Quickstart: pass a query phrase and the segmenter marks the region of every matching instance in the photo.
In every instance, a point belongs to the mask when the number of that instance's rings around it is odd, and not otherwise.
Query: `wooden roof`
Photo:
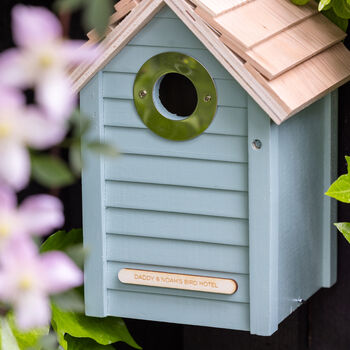
[[[317,5],[313,0],[304,6],[296,6],[288,0],[121,0],[115,6],[116,12],[111,16],[108,30],[105,37],[98,44],[100,54],[93,63],[81,64],[70,73],[76,93],[124,47],[165,4],[169,6],[215,57],[277,124],[279,124],[334,89],[350,80],[350,53],[342,43],[346,35],[343,31],[317,11]],[[89,41],[84,45],[91,45],[98,41],[96,33],[92,30],[88,35]]]

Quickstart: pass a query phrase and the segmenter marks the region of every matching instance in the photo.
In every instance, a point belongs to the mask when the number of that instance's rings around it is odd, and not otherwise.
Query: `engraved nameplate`
[[[234,294],[237,290],[238,286],[235,280],[229,279],[217,278],[192,275],[187,275],[144,270],[126,269],[119,270],[118,277],[121,283],[129,284],[176,289],[223,294]]]

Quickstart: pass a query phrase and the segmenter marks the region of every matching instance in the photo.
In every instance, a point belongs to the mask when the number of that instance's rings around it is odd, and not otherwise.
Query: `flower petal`
[[[22,88],[26,87],[31,84],[33,76],[31,71],[25,68],[26,66],[26,62],[24,62],[24,58],[21,53],[19,49],[9,49],[0,55],[0,70],[1,84],[7,86],[17,87]]]
[[[81,270],[75,265],[71,259],[67,257],[64,253],[56,251],[46,253],[41,256],[41,262],[47,273],[46,278],[46,286],[48,293],[59,293],[71,288],[77,287],[83,283],[83,274]]]
[[[61,202],[55,197],[48,195],[37,195],[26,198],[19,207],[19,216],[24,229],[29,233],[36,235],[44,235],[50,233],[54,228],[58,228],[62,226],[64,222],[63,207]]]
[[[16,323],[19,328],[23,331],[26,331],[35,328],[43,327],[48,325],[50,321],[51,311],[48,298],[47,296],[41,293],[35,292],[37,293],[30,292],[25,295],[19,297],[14,307]]]
[[[44,149],[51,146],[57,144],[63,140],[67,130],[67,128],[63,122],[59,122],[45,118],[42,114],[37,108],[33,107],[27,107],[25,114],[21,119],[21,124],[17,126],[20,132],[22,140],[28,145],[36,149]]]
[[[99,51],[95,45],[89,45],[86,41],[74,40],[67,40],[62,43],[63,56],[67,63],[75,65],[84,62],[90,62],[94,61],[97,57]]]
[[[55,40],[62,35],[62,29],[59,21],[52,12],[42,7],[27,6],[21,5],[16,5],[12,11],[13,33],[14,40],[17,45],[26,47],[39,45],[45,43]]]
[[[0,186],[0,210],[3,209],[13,209],[15,208],[17,203],[17,199],[13,190],[6,186]]]
[[[57,71],[55,74],[51,74],[45,77],[40,83],[37,88],[37,101],[43,108],[47,114],[49,118],[59,121],[63,121],[67,119],[70,115],[75,107],[76,97],[73,93],[71,85],[68,79],[64,74],[59,74]]]
[[[30,161],[28,152],[25,147],[20,144],[13,142],[2,142],[0,145],[0,184],[5,184],[17,190],[23,189],[27,184],[29,180],[30,174]]]
[[[0,86],[0,110],[7,110],[12,109],[12,110],[22,106],[25,104],[25,99],[23,94],[18,90],[10,87]]]

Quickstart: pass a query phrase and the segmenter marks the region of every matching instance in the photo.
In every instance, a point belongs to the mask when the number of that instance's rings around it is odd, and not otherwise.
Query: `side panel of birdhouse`
[[[278,139],[278,156],[276,160],[279,182],[278,181],[279,205],[274,208],[274,215],[279,218],[278,226],[279,238],[278,290],[279,296],[279,320],[281,321],[319,289],[332,286],[336,282],[337,240],[336,228],[332,225],[336,220],[336,203],[324,194],[336,177],[337,141],[337,94],[333,93],[318,101],[278,127],[274,126],[272,132],[276,134]]]
[[[82,103],[88,105],[82,109],[90,115],[89,108],[94,112],[94,135],[118,148],[122,155],[116,159],[95,159],[94,166],[87,169],[84,175],[84,231],[86,244],[92,253],[86,266],[86,280],[87,312],[91,315],[108,315],[245,330],[250,328],[249,303],[248,190],[247,97],[245,92],[174,14],[167,7],[155,17],[103,70],[84,90]],[[163,139],[149,130],[141,121],[134,106],[133,97],[133,86],[136,75],[142,65],[150,58],[158,54],[169,51],[182,53],[193,57],[205,66],[215,82],[218,98],[218,110],[213,122],[203,134],[192,140],[180,142]],[[237,292],[231,295],[127,284],[118,281],[118,272],[124,268],[233,279],[239,284]],[[93,96],[88,92],[95,89],[99,97]],[[95,102],[89,102],[88,98],[93,98]]]

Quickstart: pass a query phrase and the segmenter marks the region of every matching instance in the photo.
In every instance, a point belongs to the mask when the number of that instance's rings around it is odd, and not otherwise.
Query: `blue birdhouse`
[[[118,3],[105,36],[98,43],[99,53],[94,62],[81,65],[71,73],[75,90],[80,92],[81,111],[90,116],[92,126],[86,139],[114,144],[121,156],[110,158],[84,150],[83,193],[83,218],[84,244],[90,252],[85,267],[85,298],[87,315],[99,317],[113,316],[242,330],[266,336],[276,332],[279,323],[319,289],[332,286],[336,280],[336,236],[332,224],[336,219],[336,209],[324,193],[336,175],[337,133],[337,87],[350,79],[350,54],[342,43],[346,34],[317,12],[315,2],[298,8],[288,0],[215,2],[207,0],[123,0]],[[96,43],[96,34],[89,32],[90,42]]]

